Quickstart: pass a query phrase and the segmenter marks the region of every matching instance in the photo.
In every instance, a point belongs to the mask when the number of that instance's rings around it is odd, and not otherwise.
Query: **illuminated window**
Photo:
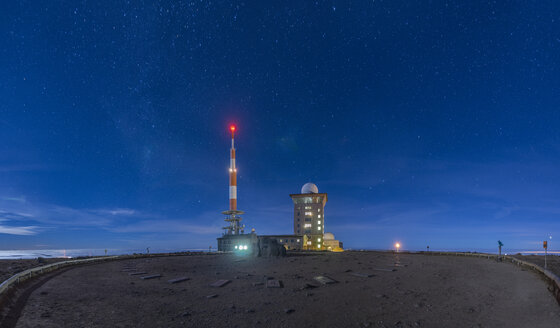
[[[279,240],[280,244],[283,240],[281,239]]]
[[[321,209],[318,209],[318,212],[321,212]]]
[[[312,214],[312,212],[305,212],[306,217],[307,216],[311,216]]]
[[[309,223],[310,224],[304,224],[304,228],[309,228],[313,225]]]
[[[317,242],[321,242],[321,238],[317,238]]]
[[[300,239],[297,239],[298,244],[300,241]]]
[[[319,226],[318,225],[317,230],[321,230],[321,227]]]
[[[318,218],[321,218],[321,215],[318,215]]]
[[[309,241],[308,240],[307,245],[311,245],[312,243],[313,242]]]
[[[319,220],[316,222],[319,224],[321,224],[321,221]]]
[[[305,208],[306,210],[311,209],[311,206],[305,206]]]

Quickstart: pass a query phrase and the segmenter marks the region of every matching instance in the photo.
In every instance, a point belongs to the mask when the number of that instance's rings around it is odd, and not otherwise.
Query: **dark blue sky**
[[[397,239],[408,249],[490,249],[501,239],[508,249],[537,249],[548,236],[560,239],[560,5],[555,1],[480,2],[476,1],[375,1],[190,2],[166,1],[3,1],[0,7],[0,248],[200,248],[215,244],[228,203],[228,123],[238,123],[238,207],[246,212],[243,223],[263,234],[292,233],[293,206],[289,196],[310,180],[329,195],[325,225],[348,248],[389,248]]]

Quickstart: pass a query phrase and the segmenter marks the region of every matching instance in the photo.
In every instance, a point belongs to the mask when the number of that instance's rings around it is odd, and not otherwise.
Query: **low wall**
[[[122,256],[106,256],[104,257],[99,257],[66,261],[59,262],[25,270],[14,275],[6,280],[0,284],[0,298],[2,298],[10,288],[33,277],[56,270],[64,267],[81,264],[93,263],[107,261],[122,258]]]

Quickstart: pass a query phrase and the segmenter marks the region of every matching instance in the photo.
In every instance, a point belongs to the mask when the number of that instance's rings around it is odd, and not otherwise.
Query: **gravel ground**
[[[557,327],[560,320],[560,308],[542,279],[536,274],[513,265],[480,258],[372,252],[343,252],[279,258],[241,258],[230,255],[201,255],[124,260],[73,268],[53,278],[31,293],[16,327]],[[327,276],[338,282],[324,285],[314,280],[315,276]],[[209,286],[221,278],[230,282],[220,288]],[[266,288],[267,280],[279,280],[279,288]],[[187,281],[171,284],[167,281],[179,277],[189,277]],[[144,280],[140,277],[155,274],[163,275],[158,278]],[[135,272],[147,272],[139,275],[129,275]]]

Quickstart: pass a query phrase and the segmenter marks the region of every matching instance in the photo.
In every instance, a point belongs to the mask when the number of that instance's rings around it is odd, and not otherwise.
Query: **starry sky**
[[[507,249],[538,250],[546,238],[553,250],[560,235],[560,4],[556,1],[110,1],[43,1],[19,0],[0,3],[0,249],[91,248],[145,248],[178,249],[215,247],[224,222],[220,212],[228,208],[229,123],[237,123],[238,208],[245,211],[243,224],[261,234],[292,234],[293,206],[289,194],[298,192],[303,184],[311,181],[330,196],[325,209],[326,231],[331,232],[349,248],[388,249],[399,240],[405,249],[495,250],[499,238]]]

